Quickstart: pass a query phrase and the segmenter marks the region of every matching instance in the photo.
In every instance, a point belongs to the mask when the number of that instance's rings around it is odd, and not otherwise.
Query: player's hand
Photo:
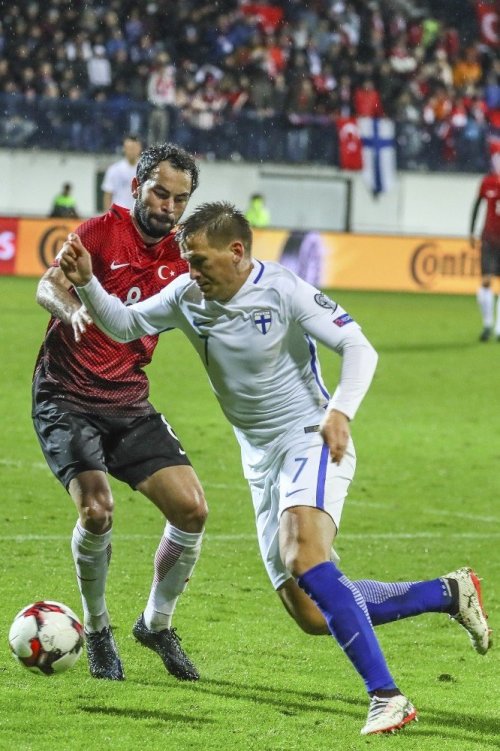
[[[83,304],[79,309],[74,312],[71,317],[71,324],[73,329],[75,341],[80,342],[83,334],[85,333],[89,325],[93,325],[93,320]]]
[[[327,412],[320,425],[320,432],[325,442],[328,446],[332,462],[340,463],[345,453],[350,437],[349,419],[346,415],[336,410],[331,410]]]
[[[58,255],[59,265],[61,269],[69,281],[76,287],[83,286],[89,282],[93,276],[91,256],[83,245],[79,237],[74,233],[70,233],[64,244],[62,249]]]

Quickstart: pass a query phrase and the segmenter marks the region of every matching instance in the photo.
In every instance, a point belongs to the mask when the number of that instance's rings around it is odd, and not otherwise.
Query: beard
[[[133,210],[133,215],[141,231],[148,236],[156,239],[160,239],[168,235],[175,224],[175,220],[165,215],[152,215],[150,211],[141,200],[136,198]]]

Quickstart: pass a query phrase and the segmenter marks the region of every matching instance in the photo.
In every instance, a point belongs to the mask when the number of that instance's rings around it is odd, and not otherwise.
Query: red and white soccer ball
[[[58,602],[48,600],[36,602],[22,609],[15,617],[9,632],[9,644],[15,659],[31,671],[48,675],[64,672],[73,666],[81,655],[84,642],[83,626],[77,616],[70,608]]]

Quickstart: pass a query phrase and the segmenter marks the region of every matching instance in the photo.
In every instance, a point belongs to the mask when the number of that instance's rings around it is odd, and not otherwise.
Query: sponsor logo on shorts
[[[302,492],[308,488],[300,488],[292,491],[288,491],[285,495],[285,497],[289,497],[298,493]]]

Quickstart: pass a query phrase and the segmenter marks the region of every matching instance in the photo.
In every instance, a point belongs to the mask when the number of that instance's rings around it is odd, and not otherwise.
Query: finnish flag
[[[363,157],[363,176],[368,187],[375,197],[381,193],[389,191],[394,185],[396,180],[396,152],[395,129],[393,121],[387,118],[360,117],[357,122],[361,136]]]

